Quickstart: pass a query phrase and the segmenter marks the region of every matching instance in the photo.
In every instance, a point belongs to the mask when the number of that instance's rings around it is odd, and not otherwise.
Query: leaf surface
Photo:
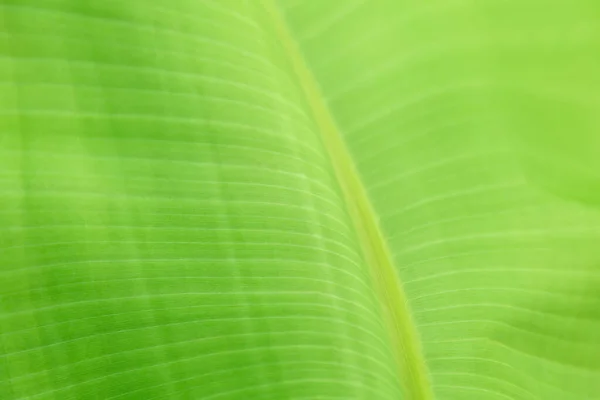
[[[286,16],[352,154],[387,239],[421,339],[436,399],[596,399],[600,394],[598,376],[600,355],[598,277],[598,160],[599,82],[598,5],[591,1],[491,1],[487,2],[465,1],[337,1],[328,2],[288,2]]]
[[[592,0],[542,1],[225,1],[7,0],[0,2],[0,342],[0,399],[391,399],[424,400],[509,399],[590,400],[599,397],[600,323],[597,242],[599,238],[597,135],[599,86],[598,7]]]

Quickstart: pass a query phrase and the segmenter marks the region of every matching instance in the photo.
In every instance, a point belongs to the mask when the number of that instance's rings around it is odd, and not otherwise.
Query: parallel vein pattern
[[[327,150],[344,196],[345,202],[351,216],[363,254],[374,278],[376,293],[381,302],[383,314],[389,329],[389,338],[398,367],[398,377],[402,384],[407,398],[417,400],[430,400],[432,396],[428,373],[421,353],[420,340],[414,326],[411,313],[401,283],[398,278],[386,240],[382,233],[375,213],[349,153],[332,116],[323,100],[319,89],[303,58],[290,34],[274,2],[266,0],[263,4],[276,25],[278,34],[289,55],[291,64],[301,84],[325,146]]]
[[[399,387],[378,305],[328,159],[300,93],[289,72],[277,44],[267,33],[252,4],[239,1],[152,1],[9,0],[0,2],[0,359],[0,399],[148,400],[181,399],[227,400],[248,399],[397,399]]]
[[[443,400],[590,400],[600,398],[600,208],[598,128],[600,124],[600,10],[597,0],[434,1],[404,0],[302,2],[281,0],[287,19],[350,149],[387,237],[419,331],[436,398]]]

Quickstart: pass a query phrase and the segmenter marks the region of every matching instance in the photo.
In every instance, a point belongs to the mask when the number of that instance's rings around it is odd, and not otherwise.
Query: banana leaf
[[[600,2],[590,0],[0,0],[0,399],[13,400],[246,400],[342,400],[599,400],[600,394]]]

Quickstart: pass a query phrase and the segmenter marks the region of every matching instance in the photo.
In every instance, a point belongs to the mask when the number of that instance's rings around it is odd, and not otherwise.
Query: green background
[[[382,399],[426,400],[403,396],[387,330],[356,233],[319,130],[290,62],[289,52],[263,2],[256,0],[0,0],[0,399],[106,400],[153,399]],[[443,0],[293,0],[280,2],[279,8],[349,148],[393,254],[418,332],[436,400],[590,400],[600,398],[600,156],[600,6],[596,0]]]

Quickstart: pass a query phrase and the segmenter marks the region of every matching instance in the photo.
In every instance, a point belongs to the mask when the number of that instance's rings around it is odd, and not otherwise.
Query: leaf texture
[[[459,1],[375,0],[287,1],[101,0],[2,0],[0,10],[0,399],[230,399],[591,400],[600,397],[600,289],[597,242],[600,237],[598,161],[600,7],[592,0]],[[390,274],[382,283],[372,256],[383,255]],[[387,284],[406,299],[396,303],[381,295]],[[405,321],[397,330],[389,328],[393,319]]]
[[[304,92],[330,158],[339,183],[345,198],[347,208],[354,225],[364,257],[373,277],[374,289],[382,306],[383,317],[389,330],[391,344],[398,369],[399,379],[403,384],[405,397],[425,400],[433,398],[428,374],[422,354],[421,347],[404,291],[398,277],[387,242],[380,228],[377,217],[343,139],[316,83],[278,12],[276,5],[271,2],[265,2],[265,7],[277,27],[278,34],[287,52]]]
[[[599,216],[597,175],[599,87],[598,72],[600,65],[598,4],[591,1],[430,1],[289,2],[286,15],[349,147],[387,237],[419,331],[437,399],[595,399],[599,397],[600,339],[598,261]]]

